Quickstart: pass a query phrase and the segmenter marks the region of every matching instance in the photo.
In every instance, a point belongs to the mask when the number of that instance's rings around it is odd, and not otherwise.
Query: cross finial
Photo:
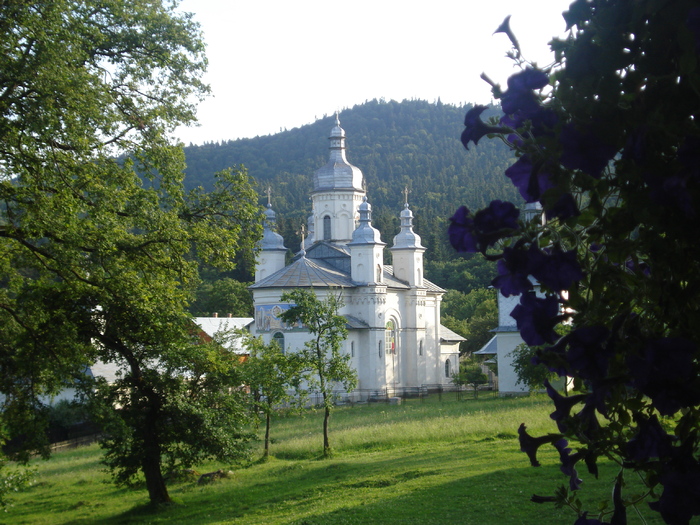
[[[267,203],[268,207],[271,206],[271,188],[269,185],[265,193],[267,194]]]
[[[408,198],[409,190],[407,186],[406,185],[403,192],[404,194],[405,205],[408,206]]]

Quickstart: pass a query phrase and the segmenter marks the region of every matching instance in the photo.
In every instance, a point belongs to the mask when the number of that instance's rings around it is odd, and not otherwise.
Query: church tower
[[[381,241],[380,232],[371,225],[371,206],[365,198],[359,208],[360,219],[359,224],[352,235],[352,241],[347,245],[350,250],[351,260],[351,279],[355,282],[365,284],[382,284],[384,270],[383,265],[383,254],[385,243]]]
[[[330,153],[328,163],[314,173],[312,198],[313,210],[314,240],[346,244],[352,240],[352,236],[358,215],[358,210],[364,196],[363,177],[361,170],[347,162],[345,148],[345,131],[340,127],[339,118],[336,114],[336,126],[332,129],[329,139],[329,145]]]
[[[255,279],[256,283],[270,275],[285,267],[285,260],[287,249],[284,245],[282,236],[274,231],[276,223],[276,215],[271,206],[270,202],[270,194],[268,189],[268,201],[267,208],[264,213],[264,222],[263,237],[260,243],[260,250],[257,256],[256,264]]]
[[[401,231],[394,238],[394,246],[391,248],[394,273],[396,277],[407,282],[412,287],[423,287],[423,255],[426,249],[421,244],[420,236],[413,231],[413,215],[409,207],[407,200],[407,196],[408,190],[405,190],[406,201],[403,210],[400,215],[401,223]]]

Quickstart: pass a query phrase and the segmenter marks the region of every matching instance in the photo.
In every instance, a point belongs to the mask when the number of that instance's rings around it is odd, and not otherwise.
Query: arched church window
[[[377,265],[376,272],[376,281],[377,283],[381,283],[382,281],[382,269],[381,265]]]
[[[331,218],[329,215],[325,215],[323,219],[323,239],[326,240],[331,240]]]
[[[354,357],[355,355],[355,346],[354,341],[351,341],[350,347],[351,353],[351,357]]]
[[[419,343],[419,356],[422,356],[423,354],[423,340],[420,340]]]
[[[451,364],[449,359],[447,359],[445,363],[445,377],[449,378],[450,376],[451,378]]]
[[[393,319],[391,319],[386,323],[385,336],[386,350],[387,354],[396,354],[396,346],[397,342],[396,331],[396,325]]]
[[[276,342],[279,346],[280,350],[284,353],[285,353],[284,339],[284,334],[281,332],[276,332],[273,336],[273,341]]]
[[[378,346],[378,353],[380,360],[382,356],[382,341],[379,341]]]

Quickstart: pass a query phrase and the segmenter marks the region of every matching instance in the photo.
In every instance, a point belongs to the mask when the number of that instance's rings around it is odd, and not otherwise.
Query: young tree
[[[507,34],[515,47],[511,55],[523,68],[508,80],[507,90],[491,83],[505,115],[486,124],[480,117],[485,108],[479,105],[467,113],[462,138],[465,147],[488,135],[498,136],[515,150],[518,160],[505,172],[529,204],[540,203],[546,221],[520,220],[514,204],[497,201],[474,215],[462,206],[453,216],[448,235],[458,250],[486,253],[487,248],[501,242],[495,286],[505,296],[520,295],[520,303],[512,312],[525,344],[538,348],[537,359],[558,375],[573,377],[576,395],[564,397],[546,383],[561,439],[554,440],[568,484],[550,498],[536,497],[535,501],[554,501],[571,507],[579,514],[575,524],[625,524],[628,509],[646,498],[666,523],[687,524],[700,513],[700,339],[698,279],[700,272],[700,250],[696,235],[700,210],[700,89],[700,8],[695,0],[638,0],[575,0],[564,14],[570,37],[551,42],[556,62],[544,70],[526,62],[506,20],[498,30]],[[597,475],[597,459],[602,455],[621,466],[614,483],[611,507],[604,501],[596,518],[589,518],[576,494],[582,483],[576,470],[582,459],[591,475]],[[529,437],[523,425],[520,429],[521,449],[533,458],[538,446],[552,440]],[[625,476],[632,472],[646,485],[641,495],[625,494]],[[560,338],[554,328],[564,319],[571,319],[573,330]],[[545,295],[534,293],[531,276],[539,282]]]
[[[128,478],[137,469],[143,473],[152,503],[169,502],[160,464],[177,441],[170,433],[181,432],[192,450],[207,445],[185,437],[190,428],[173,420],[172,406],[183,408],[191,387],[191,367],[201,364],[216,397],[228,374],[217,375],[216,361],[201,362],[201,346],[192,344],[192,325],[185,308],[197,283],[197,258],[222,267],[230,266],[237,251],[251,251],[259,234],[257,199],[246,174],[238,169],[221,172],[213,193],[183,191],[184,158],[181,147],[171,145],[169,136],[177,125],[191,123],[195,117],[191,101],[207,93],[200,79],[205,67],[204,48],[198,29],[190,17],[154,1],[56,0],[48,3],[6,2],[0,3],[0,210],[0,387],[4,396],[2,419],[11,433],[26,435],[24,459],[31,450],[48,453],[41,396],[55,393],[79,379],[96,359],[118,364],[121,375],[116,385],[86,392],[108,412],[117,397],[125,408],[112,414],[122,418],[123,432],[107,436],[108,462],[115,457]],[[122,444],[115,437],[130,435]]]
[[[337,313],[342,304],[340,298],[332,293],[324,300],[318,299],[313,290],[297,289],[282,295],[281,300],[294,304],[280,316],[284,321],[290,323],[301,322],[313,337],[305,343],[304,348],[299,350],[298,355],[303,367],[310,373],[305,376],[309,388],[317,388],[322,394],[324,410],[323,437],[324,457],[330,456],[331,450],[328,434],[330,414],[334,407],[333,390],[337,384],[342,384],[346,392],[352,391],[357,385],[357,373],[349,366],[350,355],[340,353],[342,341],[347,337],[346,320]]]
[[[522,343],[511,352],[513,369],[518,378],[517,382],[525,385],[531,390],[540,390],[544,389],[547,382],[557,377],[556,373],[551,371],[542,363],[537,362],[537,350]]]
[[[480,385],[488,383],[488,377],[484,373],[479,363],[472,360],[464,360],[460,365],[459,373],[454,376],[452,380],[453,383],[460,386],[465,385],[471,385],[473,389],[473,394],[474,398],[478,398],[478,388]]]
[[[300,379],[300,361],[293,356],[286,356],[275,340],[266,345],[261,338],[252,336],[246,332],[244,345],[249,350],[249,357],[243,365],[242,370],[244,382],[250,389],[254,397],[255,408],[263,411],[266,420],[263,457],[267,458],[269,454],[271,419],[274,412],[280,405],[293,397],[290,389],[298,387]]]

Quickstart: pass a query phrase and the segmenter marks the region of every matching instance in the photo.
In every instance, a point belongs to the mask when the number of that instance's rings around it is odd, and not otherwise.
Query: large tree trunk
[[[142,459],[142,468],[145,478],[151,504],[156,505],[168,503],[172,501],[168,493],[163,476],[162,477],[160,456],[154,457],[149,453]]]
[[[142,470],[145,477],[146,485],[148,491],[151,504],[156,505],[168,503],[172,501],[168,493],[162,473],[161,468],[161,446],[157,423],[161,416],[160,411],[161,403],[157,396],[150,388],[146,393],[148,400],[148,406],[143,423],[143,431],[142,435],[143,443],[143,455],[141,461]]]

